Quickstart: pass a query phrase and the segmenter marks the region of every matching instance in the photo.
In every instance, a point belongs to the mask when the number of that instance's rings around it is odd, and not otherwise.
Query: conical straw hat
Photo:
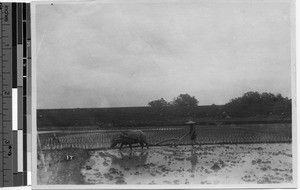
[[[197,123],[191,120],[190,120],[184,124],[194,124]]]

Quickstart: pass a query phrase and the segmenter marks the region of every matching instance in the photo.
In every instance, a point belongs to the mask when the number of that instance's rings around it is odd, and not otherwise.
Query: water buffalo
[[[121,133],[118,137],[112,139],[111,145],[110,148],[114,148],[116,145],[121,144],[120,149],[124,146],[122,145],[129,145],[129,146],[132,151],[132,144],[140,144],[143,150],[144,144],[145,144],[147,148],[149,148],[148,146],[148,142],[147,142],[145,133],[140,130],[129,130],[131,131],[126,131]]]

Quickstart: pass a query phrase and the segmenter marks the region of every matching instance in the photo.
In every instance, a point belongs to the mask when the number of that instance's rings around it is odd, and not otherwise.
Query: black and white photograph
[[[35,35],[34,53],[36,57],[34,61],[36,101],[36,138],[35,172],[33,177],[37,186],[68,185],[76,185],[117,188],[136,187],[158,188],[221,187],[231,186],[240,187],[296,187],[295,122],[295,90],[294,5],[294,0],[227,0],[188,0],[184,1],[172,0],[106,0],[86,2],[35,2],[33,8],[35,16],[33,31]]]

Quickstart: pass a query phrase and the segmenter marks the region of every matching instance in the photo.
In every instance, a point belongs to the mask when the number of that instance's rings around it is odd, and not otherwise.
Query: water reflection
[[[190,158],[191,166],[191,171],[194,172],[197,164],[198,163],[198,159],[196,151],[193,149],[191,149],[191,154]]]
[[[143,151],[139,152],[133,151],[131,151],[127,153],[120,152],[119,155],[121,156],[117,156],[113,155],[111,157],[112,161],[112,165],[116,165],[120,166],[120,167],[125,169],[132,168],[138,165],[145,164],[147,160],[148,155],[148,151]]]

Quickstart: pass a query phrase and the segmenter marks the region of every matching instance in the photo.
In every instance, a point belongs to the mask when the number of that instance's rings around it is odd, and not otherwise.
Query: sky
[[[147,106],[148,102],[162,98],[169,101],[181,94],[189,94],[199,100],[199,105],[224,104],[237,97],[241,96],[248,91],[269,92],[276,94],[280,93],[285,97],[291,97],[291,74],[290,3],[263,1],[216,1],[188,0],[181,3],[175,0],[163,1],[127,1],[123,3],[114,3],[56,4],[40,4],[36,5],[37,91],[37,109],[66,108],[85,108]]]

